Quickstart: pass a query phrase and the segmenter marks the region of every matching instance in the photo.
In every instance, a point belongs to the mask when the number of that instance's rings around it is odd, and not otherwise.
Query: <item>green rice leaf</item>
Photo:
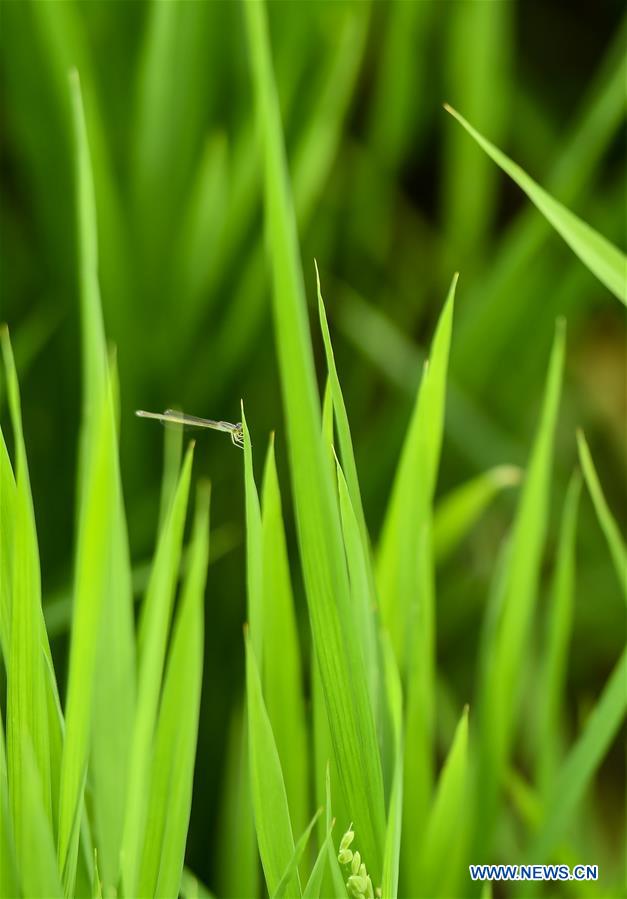
[[[58,127],[65,128],[68,111],[67,82],[68,72],[75,69],[80,72],[84,91],[88,99],[87,117],[94,167],[96,174],[95,185],[98,197],[99,217],[103,249],[102,274],[107,302],[107,312],[117,334],[123,334],[130,327],[128,313],[132,304],[129,298],[129,267],[126,221],[121,211],[118,187],[114,174],[102,115],[99,110],[99,92],[95,77],[91,45],[80,10],[71,3],[55,9],[43,4],[32,7],[33,22],[41,42],[41,58],[46,67],[44,79],[49,92],[47,103],[58,111]]]
[[[252,803],[248,749],[248,733],[246,716],[240,704],[233,710],[228,736],[226,752],[226,769],[223,778],[223,787],[219,818],[220,826],[218,835],[217,892],[226,899],[239,899],[245,895],[255,899],[260,894],[260,870]]]
[[[277,749],[263,698],[260,678],[251,640],[246,633],[246,673],[249,743],[252,795],[258,844],[269,895],[274,895],[293,856],[295,849],[284,781]],[[286,886],[285,894],[290,897],[302,895],[296,870]]]
[[[351,501],[361,534],[366,546],[368,545],[368,537],[359,484],[348,417],[337,371],[324,304],[321,292],[320,279],[317,263],[314,261],[315,267],[320,324],[324,343],[328,373],[328,382],[332,398],[334,415],[339,441],[339,445],[343,468]]]
[[[402,689],[398,669],[391,644],[387,640],[384,644],[384,652],[387,696],[392,719],[395,739],[395,750],[394,767],[388,812],[382,882],[382,896],[386,899],[396,899],[398,892],[399,873],[402,827],[403,797],[403,773],[404,769],[402,711]]]
[[[577,740],[562,763],[546,803],[546,816],[529,850],[529,858],[547,859],[565,834],[577,807],[598,768],[613,742],[627,714],[627,649],[625,649],[610,675]]]
[[[99,428],[89,445],[90,452],[85,461],[76,562],[73,620],[66,705],[66,729],[61,774],[58,854],[67,895],[72,895],[74,889],[80,820],[82,816],[83,793],[89,754],[93,691],[101,615],[104,606],[113,549],[116,502],[115,475],[115,457],[116,445],[113,418],[112,397],[102,394]]]
[[[473,121],[479,122],[497,139],[501,139],[510,120],[509,114],[513,86],[512,71],[512,43],[515,7],[508,3],[461,3],[448,7],[446,42],[445,89],[458,105],[466,110]],[[447,235],[452,245],[452,255],[465,272],[483,259],[497,209],[497,170],[477,146],[468,141],[459,129],[445,129],[443,152],[444,170],[442,200]]]
[[[339,500],[347,563],[352,597],[355,606],[359,645],[362,649],[372,707],[376,715],[378,708],[378,696],[379,680],[378,649],[375,628],[374,612],[376,605],[376,596],[374,592],[374,582],[368,550],[368,544],[364,545],[364,537],[352,502],[348,485],[338,460],[336,458],[337,477]]]
[[[189,566],[185,578],[173,633],[156,733],[144,851],[144,863],[140,880],[140,895],[175,896],[179,892],[184,861],[191,806],[202,680],[204,619],[204,599],[209,551],[209,485],[205,484],[198,487]]]
[[[12,584],[10,653],[7,674],[7,753],[11,811],[17,863],[20,871],[33,862],[28,854],[30,825],[25,800],[32,804],[34,785],[23,783],[36,772],[36,782],[41,792],[37,806],[52,834],[51,747],[49,731],[46,663],[39,636],[45,634],[41,605],[41,589],[38,547],[27,460],[22,428],[19,389],[7,327],[3,327],[0,333],[6,375],[8,400],[14,436],[16,463],[12,557]],[[24,741],[28,741],[29,756],[27,762],[23,749]]]
[[[146,822],[150,771],[146,763],[153,744],[166,647],[178,570],[179,566],[193,455],[193,443],[186,453],[176,492],[163,529],[159,537],[152,570],[142,610],[141,644],[136,713],[134,722],[122,846],[122,874],[125,893],[132,896],[137,893],[142,836]]]
[[[525,173],[523,169],[506,156],[475,129],[455,110],[445,104],[445,109],[458,120],[468,132],[505,173],[516,182],[586,266],[618,299],[627,305],[627,260],[624,253],[557,201]]]
[[[458,889],[451,890],[451,878],[461,858],[463,827],[467,804],[467,755],[468,733],[468,707],[466,707],[458,724],[450,750],[441,773],[426,829],[424,841],[420,849],[420,889],[425,895],[447,897],[458,893]]]
[[[581,476],[576,472],[570,480],[563,508],[557,554],[550,595],[547,641],[539,677],[538,704],[538,723],[536,767],[538,785],[541,795],[546,796],[548,787],[554,780],[558,769],[565,694],[565,684],[569,645],[571,637],[575,579],[575,544],[581,482]]]
[[[347,894],[335,847],[332,840],[328,840],[328,856],[333,888],[333,895],[338,899],[345,899]],[[325,771],[325,798],[326,802],[325,807],[326,826],[327,834],[331,832],[333,828],[335,820],[332,815],[331,792],[331,766],[327,763]]]
[[[383,782],[375,729],[361,657],[354,637],[354,618],[345,563],[340,520],[321,437],[321,421],[292,201],[289,190],[281,123],[269,47],[264,3],[247,2],[244,7],[248,34],[258,119],[264,152],[266,221],[273,276],[273,298],[277,346],[286,419],[289,455],[300,549],[314,643],[319,665],[334,752],[340,774],[341,787],[375,879],[380,876],[384,826]]]
[[[542,410],[531,455],[519,501],[509,549],[498,594],[499,598],[492,624],[492,634],[484,654],[482,694],[478,783],[478,818],[475,824],[475,857],[479,858],[490,839],[498,806],[498,789],[507,767],[517,716],[521,669],[537,596],[537,588],[547,523],[553,446],[561,386],[565,339],[564,323],[560,321],[557,326],[549,367]]]
[[[159,509],[159,531],[163,528],[171,504],[175,494],[182,459],[183,443],[183,427],[164,427],[164,457]]]
[[[286,892],[291,881],[297,876],[298,868],[316,822],[320,816],[323,809],[319,808],[314,815],[299,839],[296,844],[293,856],[288,865],[273,895],[273,899],[282,899]]]
[[[265,702],[275,739],[284,777],[292,824],[295,832],[302,832],[306,824],[308,809],[309,750],[303,689],[303,674],[282,513],[281,499],[275,461],[273,435],[271,437],[266,458],[263,483],[262,535],[263,569],[263,632],[264,650],[263,681]]]
[[[429,519],[432,500],[436,483],[444,419],[446,380],[457,274],[454,276],[432,343],[431,358],[424,368],[423,375],[397,469],[381,535],[377,559],[377,579],[381,600],[382,619],[390,633],[403,672],[408,657],[409,621],[411,606],[418,598],[417,540],[421,527]]]
[[[246,523],[246,565],[247,611],[250,635],[260,670],[263,670],[264,630],[263,604],[264,598],[262,527],[260,505],[253,470],[252,445],[242,402],[241,409],[244,434],[244,468]]]
[[[90,553],[106,553],[106,562],[98,580],[88,585],[90,575],[85,547],[79,546],[76,559],[75,596],[78,590],[79,571],[83,572],[84,609],[90,609],[93,617],[90,627],[97,627],[98,635],[95,647],[97,662],[92,674],[93,690],[89,704],[83,706],[82,715],[91,714],[91,776],[94,825],[98,841],[100,874],[106,891],[117,887],[136,686],[135,651],[130,562],[117,446],[117,374],[113,360],[108,363],[100,292],[97,217],[93,172],[79,77],[75,70],[69,75],[74,137],[83,386],[79,460],[79,536],[91,545]],[[99,489],[93,482],[94,461],[100,452],[105,452],[109,494],[91,500],[107,504],[109,531],[98,524],[103,542],[101,547],[91,540],[85,519],[98,513],[89,510],[88,496]],[[78,677],[75,696],[84,696],[82,691],[92,689],[91,682],[81,685]],[[98,609],[104,602],[108,614],[98,617]],[[73,811],[66,807],[66,830]],[[88,592],[96,583],[93,605]],[[107,421],[98,418],[107,406]]]
[[[360,643],[364,652],[371,702],[375,715],[377,708],[377,690],[379,681],[378,660],[374,619],[373,614],[376,604],[376,592],[371,557],[370,543],[363,508],[348,417],[336,367],[321,289],[318,267],[315,262],[319,316],[325,349],[328,372],[328,383],[333,405],[333,413],[337,429],[341,457],[344,470],[337,466],[337,473],[342,524],[351,589],[356,605],[357,621],[360,631]]]
[[[102,884],[98,867],[97,850],[94,850],[94,855],[93,874],[91,895],[93,899],[102,899]]]
[[[3,722],[0,714],[0,895],[9,897],[19,895],[19,883],[15,860],[15,850],[11,823],[5,741]]]
[[[14,537],[16,491],[16,485],[4,437],[0,428],[0,558],[3,562],[0,566],[0,650],[3,656],[6,670],[10,661],[12,582],[13,545]]]
[[[407,680],[407,705],[404,758],[403,811],[403,830],[420,843],[433,785],[433,732],[435,677],[435,641],[433,563],[431,526],[432,504],[436,483],[443,429],[447,372],[457,274],[453,280],[433,338],[431,360],[426,364],[395,478],[380,540],[377,569],[383,623],[387,627],[401,672]],[[407,850],[402,856],[403,890],[411,889],[417,878],[417,853]]]
[[[403,833],[412,833],[412,839],[421,843],[433,792],[435,757],[435,602],[434,568],[431,529],[428,521],[420,527],[415,566],[417,570],[416,597],[406,626],[411,633],[411,646],[407,671],[404,760],[403,807]],[[405,842],[402,846],[401,870],[402,874],[401,892],[413,889],[411,884],[419,882],[418,855],[413,849],[414,843]]]
[[[520,483],[522,472],[518,467],[505,465],[493,468],[453,489],[438,502],[434,516],[434,551],[437,562],[442,562],[448,557],[471,530],[489,505],[501,490]]]
[[[529,341],[521,337],[524,329],[528,335],[537,334],[542,325],[541,306],[548,309],[547,304],[537,304],[540,285],[546,285],[546,274],[533,278],[533,272],[545,272],[543,261],[552,258],[548,247],[553,231],[546,219],[538,215],[535,208],[527,203],[501,237],[489,262],[468,299],[467,308],[472,311],[457,331],[456,361],[460,371],[466,374],[467,388],[473,384],[477,396],[489,389],[502,359],[514,343],[527,346]],[[627,36],[627,19],[623,16],[581,100],[571,123],[558,134],[559,152],[546,177],[546,189],[569,205],[596,194],[599,169],[624,124],[624,87],[627,70],[624,49]],[[558,268],[551,276],[555,283],[565,281]],[[496,459],[515,458],[501,453]],[[534,133],[534,128],[525,128],[530,137]],[[581,268],[578,274],[586,276]]]
[[[3,468],[0,501],[0,512],[8,521],[0,520],[3,532],[0,538],[3,562],[1,566],[0,589],[7,591],[3,605],[6,632],[4,649],[6,668],[10,683],[11,644],[14,637],[11,612],[17,590],[23,588],[25,575],[34,577],[35,603],[34,614],[39,619],[40,635],[39,646],[43,653],[43,675],[45,699],[47,710],[47,752],[49,756],[51,803],[51,812],[54,821],[58,810],[58,795],[61,761],[63,720],[53,664],[41,606],[39,564],[37,539],[21,420],[19,389],[8,331],[0,327],[0,335],[7,379],[7,391],[15,443],[17,480],[14,480],[3,437],[1,456]],[[9,747],[11,742],[10,711],[8,702],[7,707],[7,735]],[[20,529],[18,519],[18,507],[26,518],[25,529]],[[15,567],[19,553],[21,566],[26,566],[26,572],[20,567],[20,577],[15,576]],[[45,727],[46,722],[42,721],[40,726]]]
[[[627,549],[621,535],[620,531],[607,503],[583,432],[579,431],[577,435],[579,457],[588,489],[592,498],[598,519],[607,541],[615,568],[626,600],[627,600]]]
[[[326,867],[328,863],[329,846],[332,848],[331,836],[334,822],[328,827],[325,838],[320,846],[316,859],[309,878],[303,890],[303,899],[319,899]]]
[[[49,814],[42,799],[43,793],[35,754],[28,735],[24,731],[21,741],[20,752],[26,776],[22,779],[19,785],[22,791],[20,804],[24,810],[27,823],[21,835],[19,846],[26,854],[18,860],[22,887],[22,891],[25,896],[59,898],[64,895],[58,874],[53,832]]]

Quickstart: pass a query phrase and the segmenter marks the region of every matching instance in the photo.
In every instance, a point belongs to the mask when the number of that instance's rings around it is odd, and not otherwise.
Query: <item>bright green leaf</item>
[[[274,895],[293,856],[295,849],[284,781],[277,749],[262,694],[260,677],[250,638],[246,634],[246,670],[249,746],[252,794],[258,844],[269,894]],[[289,897],[299,897],[301,892],[296,871],[287,884],[285,895]]]
[[[525,173],[523,169],[506,156],[475,129],[455,110],[447,105],[445,107],[460,123],[502,170],[517,183],[576,254],[595,276],[623,303],[627,304],[627,260],[624,254],[606,239],[557,201]]]

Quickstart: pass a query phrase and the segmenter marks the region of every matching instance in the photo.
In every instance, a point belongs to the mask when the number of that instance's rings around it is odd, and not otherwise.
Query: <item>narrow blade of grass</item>
[[[374,616],[376,601],[371,563],[368,553],[368,544],[364,545],[364,536],[350,496],[350,491],[340,464],[336,459],[338,493],[351,592],[355,606],[358,629],[358,639],[363,655],[364,666],[366,671],[371,704],[377,721],[379,717],[379,664],[377,640]]]
[[[550,792],[546,805],[547,812],[544,821],[532,843],[528,854],[528,858],[545,859],[549,857],[566,831],[580,800],[613,741],[627,713],[627,648],[615,666],[586,722],[584,729],[564,760]]]
[[[141,646],[137,701],[132,740],[122,845],[122,874],[125,892],[129,895],[136,895],[139,870],[141,841],[144,830],[148,803],[149,768],[146,763],[153,741],[166,647],[180,557],[191,472],[193,449],[193,443],[186,453],[175,496],[164,527],[159,538],[150,579],[142,611],[142,629],[143,641]]]
[[[424,523],[430,518],[432,501],[436,483],[443,429],[446,380],[457,275],[452,283],[434,335],[430,363],[423,369],[423,375],[395,477],[380,540],[377,559],[377,579],[381,600],[382,619],[390,633],[401,671],[405,670],[408,648],[408,625],[411,606],[418,601],[417,537]]]
[[[306,825],[308,809],[309,752],[303,689],[303,675],[282,514],[281,499],[274,455],[274,438],[271,437],[266,458],[263,483],[263,503],[262,516],[264,657],[263,680],[265,701],[276,742],[284,777],[292,824],[295,832],[302,832]]]
[[[153,894],[159,897],[175,896],[179,892],[184,861],[191,806],[203,670],[204,599],[209,551],[209,486],[201,485],[198,490],[189,567],[185,579],[171,644],[156,734],[152,779],[151,798],[154,802],[148,812],[145,852],[150,889],[140,895]]]
[[[1,714],[0,717],[0,895],[8,897],[19,895],[19,886],[18,875],[15,862],[15,851],[11,821],[10,810],[7,766],[4,728]]]
[[[285,896],[290,883],[297,875],[298,869],[306,847],[311,835],[313,829],[322,812],[322,808],[319,808],[316,812],[296,843],[294,853],[273,895],[273,899],[281,899]]]
[[[16,464],[12,558],[12,584],[10,653],[7,672],[7,751],[11,812],[18,870],[33,864],[28,852],[30,822],[24,800],[32,801],[33,786],[24,784],[36,771],[36,782],[41,792],[38,804],[52,834],[51,751],[45,673],[45,662],[39,635],[45,632],[41,607],[41,590],[38,547],[27,460],[22,428],[19,390],[8,331],[4,326],[0,334],[6,375],[8,400],[14,436]],[[23,746],[25,740],[32,758],[31,771],[27,770]]]
[[[91,895],[93,899],[102,899],[102,884],[98,866],[97,851],[94,849],[94,856],[93,873]]]
[[[97,554],[107,546],[108,559],[96,587],[92,626],[96,625],[98,604],[106,603],[107,614],[99,618],[96,648],[98,661],[93,672],[93,693],[91,699],[91,777],[93,788],[94,825],[98,840],[100,872],[106,890],[117,887],[135,695],[135,651],[130,561],[120,473],[117,431],[117,374],[114,363],[108,364],[100,291],[97,216],[93,172],[79,77],[74,70],[69,79],[74,139],[83,389],[79,457],[79,518],[78,531],[91,546],[88,552]],[[106,452],[109,494],[93,500],[111,506],[108,532],[102,529],[103,547],[92,541],[83,519],[96,513],[88,511],[88,493],[100,490],[89,475],[98,452]],[[87,548],[79,548],[76,561],[75,596],[79,588],[79,571],[82,571],[85,610],[91,607],[89,595],[89,567],[85,568]],[[79,676],[75,689],[77,698],[86,687]],[[107,409],[106,420],[98,420],[103,409]],[[72,811],[66,807],[65,814],[71,817]],[[101,528],[94,518],[92,527]]]
[[[389,802],[382,879],[382,896],[386,899],[396,899],[398,892],[402,828],[404,755],[403,757],[402,689],[396,661],[391,645],[388,641],[384,646],[384,656],[386,688],[393,725],[395,744],[394,770]]]
[[[501,239],[488,269],[468,298],[467,306],[470,313],[459,325],[456,359],[460,371],[465,373],[467,382],[477,391],[486,390],[512,340],[517,340],[521,324],[530,320],[537,328],[537,317],[528,313],[535,307],[539,284],[547,283],[529,276],[531,269],[552,234],[552,227],[528,205],[514,220]],[[624,49],[627,36],[627,17],[624,16],[571,124],[565,134],[560,133],[559,154],[547,177],[547,189],[569,205],[579,198],[584,199],[592,193],[600,164],[624,124],[624,87],[627,70]],[[489,333],[492,338],[487,343],[483,337]],[[503,303],[503,296],[508,296],[508,303]]]
[[[489,470],[453,489],[438,502],[434,515],[434,552],[437,561],[441,563],[452,554],[459,544],[472,529],[492,501],[502,490],[520,483],[522,472],[518,467],[503,465]]]
[[[539,678],[538,713],[538,725],[536,767],[537,784],[541,795],[546,798],[548,788],[553,782],[558,771],[565,695],[565,685],[568,651],[571,636],[574,595],[575,567],[575,542],[581,483],[580,475],[576,472],[570,480],[562,514],[556,563],[551,586],[547,641]]]
[[[223,787],[219,819],[220,823],[217,848],[217,893],[227,899],[239,899],[245,895],[257,899],[260,891],[260,871],[252,804],[248,750],[248,733],[246,715],[240,704],[233,710],[228,736],[226,755],[226,769],[222,779]]]
[[[246,2],[244,7],[249,41],[258,118],[264,147],[266,216],[274,284],[273,297],[276,337],[287,428],[289,453],[300,548],[315,649],[318,658],[332,741],[344,794],[375,879],[380,878],[384,825],[383,783],[373,715],[370,708],[364,668],[354,638],[354,617],[350,597],[338,509],[333,495],[331,473],[325,459],[321,436],[320,410],[307,317],[302,270],[299,257],[293,206],[289,190],[283,138],[269,47],[264,3]]]
[[[579,457],[588,489],[592,498],[599,523],[604,533],[625,599],[627,600],[627,550],[619,529],[607,503],[583,432],[579,431],[577,437]]]
[[[356,466],[354,456],[352,438],[345,404],[337,371],[325,309],[321,291],[320,278],[317,263],[315,267],[319,316],[325,351],[328,373],[328,384],[333,405],[333,410],[339,441],[339,447],[347,486],[354,512],[364,543],[368,545],[368,537]]]
[[[0,589],[6,591],[3,609],[6,630],[3,648],[7,673],[10,680],[13,632],[12,611],[16,589],[23,589],[24,571],[22,566],[32,567],[35,607],[33,611],[39,621],[45,700],[47,711],[47,749],[50,771],[51,813],[54,821],[58,811],[59,780],[61,763],[63,718],[53,664],[41,605],[38,548],[26,454],[22,429],[19,387],[8,332],[0,327],[0,337],[6,372],[9,406],[14,433],[17,479],[14,478],[2,436],[2,478],[0,500],[0,515],[11,516],[2,533],[0,546],[3,562],[1,566]],[[24,530],[20,529],[17,511],[18,504],[27,521]],[[9,705],[7,701],[7,737],[10,744]],[[20,558],[20,575],[16,578],[15,571],[18,554]],[[5,527],[5,521],[0,519],[0,526]],[[45,720],[40,725],[46,727]]]
[[[0,557],[2,561],[0,568],[0,647],[4,660],[5,667],[8,671],[10,660],[11,624],[13,546],[14,536],[16,492],[15,480],[3,434],[0,429]]]
[[[318,839],[321,844],[325,838],[325,829],[329,828],[332,816],[348,825],[350,818],[348,812],[341,804],[342,800],[341,795],[334,797],[334,806],[332,810],[330,786],[332,777],[335,784],[339,780],[333,752],[326,709],[317,661],[314,655],[311,660],[311,681],[314,757],[314,781],[316,802],[320,804],[324,803],[326,810],[324,826],[319,826]],[[346,892],[335,849],[331,840],[328,850],[329,867],[323,874],[322,895],[344,899]]]
[[[379,663],[376,639],[374,612],[377,602],[371,550],[361,496],[348,417],[338,375],[321,291],[318,267],[315,263],[319,315],[325,350],[328,373],[328,385],[333,405],[333,413],[337,429],[343,469],[338,464],[337,471],[341,516],[351,588],[356,606],[357,620],[360,630],[360,642],[363,650],[372,707],[377,720],[378,705]]]
[[[26,775],[18,784],[22,791],[21,804],[27,817],[27,825],[22,835],[24,841],[21,848],[28,854],[20,860],[20,871],[22,886],[22,891],[25,896],[42,896],[61,899],[64,895],[57,869],[53,831],[49,813],[42,798],[42,787],[36,757],[28,734],[24,732],[21,739],[20,751]]]
[[[511,160],[470,125],[457,111],[446,105],[447,111],[457,119],[468,132],[505,173],[516,182],[586,266],[618,298],[627,305],[627,259],[621,251],[555,199],[526,174],[523,169]]]
[[[166,427],[164,431],[164,456],[159,508],[159,532],[166,522],[169,509],[175,495],[182,458],[183,448],[183,427]]]
[[[413,847],[422,841],[433,791],[435,759],[435,591],[431,526],[428,520],[418,527],[418,539],[416,547],[416,593],[407,621],[407,629],[410,633],[406,682],[406,697],[403,796],[403,833],[412,835],[412,844],[402,843],[401,866],[401,892],[411,891],[412,885],[419,882],[418,856]]]
[[[347,894],[337,855],[337,851],[331,838],[328,843],[328,851],[329,865],[331,873],[331,880],[333,887],[333,895],[338,899],[345,899]],[[326,802],[325,806],[326,828],[328,834],[332,829],[334,820],[333,816],[331,800],[331,766],[327,763],[325,771],[325,798]]]
[[[507,125],[512,90],[511,65],[511,45],[514,7],[510,4],[463,3],[450,6],[447,27],[446,65],[447,87],[454,102],[498,139],[502,138]],[[447,129],[444,136],[444,153],[443,204],[447,231],[454,248],[453,252],[463,271],[483,258],[496,211],[496,190],[497,170],[477,147],[471,144],[458,129]]]
[[[498,806],[498,789],[506,768],[517,718],[521,666],[537,597],[537,587],[547,524],[553,445],[561,387],[565,339],[564,322],[558,322],[549,367],[541,415],[517,510],[509,552],[502,578],[499,601],[491,639],[487,644],[482,662],[484,676],[481,691],[479,770],[478,779],[478,819],[475,831],[474,857],[480,858],[490,841]]]
[[[303,899],[319,899],[325,872],[328,862],[328,855],[330,845],[332,849],[331,837],[334,821],[331,821],[330,826],[328,826],[326,835],[320,846],[313,868],[303,891]]]
[[[426,829],[424,842],[420,848],[420,889],[425,895],[444,898],[458,894],[458,887],[451,889],[455,876],[459,871],[463,848],[461,842],[467,805],[467,755],[468,733],[468,708],[466,707],[458,724],[450,750],[441,773]]]
[[[413,834],[413,839],[420,841],[432,790],[434,754],[433,736],[435,644],[434,597],[431,519],[443,430],[446,381],[457,275],[455,275],[434,335],[430,363],[426,364],[396,474],[380,539],[377,570],[383,624],[387,627],[401,672],[407,684],[406,743],[404,753],[403,830]],[[403,852],[401,860],[403,883],[402,889],[406,891],[416,882],[417,853],[408,850]]]
[[[254,478],[251,440],[242,403],[241,408],[244,437],[244,469],[246,532],[246,565],[247,613],[250,636],[259,668],[263,672],[264,628],[263,606],[264,600],[262,525],[259,498]]]
[[[246,673],[249,743],[252,795],[258,844],[269,894],[274,895],[293,856],[295,849],[287,799],[280,761],[263,697],[259,673],[250,638],[246,635]],[[301,895],[298,872],[294,871],[286,888],[286,896],[292,897]]]
[[[67,895],[72,895],[75,881],[79,828],[75,825],[82,817],[83,790],[89,754],[93,690],[101,616],[105,602],[114,542],[116,499],[114,458],[116,449],[111,396],[104,393],[101,397],[100,424],[89,445],[91,451],[85,460],[76,561],[74,603],[66,705],[66,729],[61,774],[58,856]]]

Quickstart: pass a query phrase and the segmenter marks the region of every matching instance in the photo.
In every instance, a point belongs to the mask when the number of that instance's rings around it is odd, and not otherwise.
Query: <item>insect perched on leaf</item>
[[[190,415],[167,408],[164,413],[154,413],[141,410],[136,411],[136,416],[154,419],[165,424],[181,425],[187,427],[211,429],[229,433],[233,444],[241,448],[244,446],[244,435],[241,421],[234,424],[229,422],[212,420]]]

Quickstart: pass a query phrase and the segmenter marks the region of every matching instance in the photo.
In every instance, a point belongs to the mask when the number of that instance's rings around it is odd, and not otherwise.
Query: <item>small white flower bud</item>
[[[340,850],[344,849],[348,849],[354,838],[355,834],[352,830],[352,821],[348,829],[342,838],[340,845]]]
[[[361,898],[364,897],[367,887],[367,878],[360,875],[351,875],[348,879],[347,884],[350,894]]]

